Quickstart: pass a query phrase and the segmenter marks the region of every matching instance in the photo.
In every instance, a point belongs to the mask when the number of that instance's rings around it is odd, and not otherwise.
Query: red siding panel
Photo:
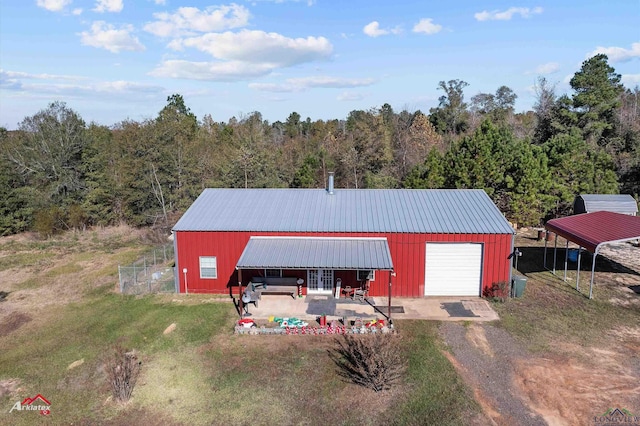
[[[482,288],[490,288],[493,283],[510,280],[511,263],[508,257],[512,250],[512,234],[411,234],[393,233],[389,234],[367,233],[294,233],[236,232],[206,232],[180,231],[175,233],[177,252],[177,267],[179,271],[180,292],[185,292],[185,277],[182,272],[183,268],[187,268],[186,279],[190,293],[228,293],[238,284],[238,276],[235,265],[251,236],[276,236],[280,235],[295,236],[367,237],[387,237],[396,275],[392,280],[392,295],[396,297],[420,297],[424,296],[425,264],[425,251],[427,242],[466,242],[483,243]],[[199,256],[216,256],[218,272],[217,279],[201,279],[199,272]],[[371,296],[388,296],[389,271],[376,271],[376,280],[371,283],[370,292]],[[343,277],[343,286],[348,285],[348,280],[353,280],[353,274],[340,272],[338,276]],[[243,271],[243,283],[248,282],[253,275],[253,271]]]

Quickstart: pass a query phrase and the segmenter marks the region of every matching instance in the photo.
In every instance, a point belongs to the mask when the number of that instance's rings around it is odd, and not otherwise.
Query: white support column
[[[595,271],[595,267],[597,254],[597,250],[595,250],[593,254],[593,259],[592,263],[591,276],[590,286],[589,295],[589,299],[592,299],[594,278]]]
[[[557,253],[557,234],[555,234],[554,243],[554,253],[553,268],[553,272],[555,276],[556,271]]]
[[[578,249],[577,265],[576,278],[576,290],[579,291],[579,278],[581,263],[581,253],[582,249],[581,245]]]
[[[570,240],[566,240],[565,254],[564,269],[564,282],[568,281],[567,280],[567,275],[568,259],[569,241]]]

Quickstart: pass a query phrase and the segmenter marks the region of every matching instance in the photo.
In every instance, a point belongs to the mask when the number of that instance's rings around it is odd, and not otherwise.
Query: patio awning
[[[387,240],[386,238],[312,237],[273,237],[255,236],[250,238],[236,266],[237,269],[322,269],[345,270],[394,270]]]

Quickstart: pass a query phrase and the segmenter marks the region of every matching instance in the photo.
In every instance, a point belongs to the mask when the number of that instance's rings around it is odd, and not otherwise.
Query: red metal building
[[[182,293],[231,293],[241,280],[244,286],[257,275],[301,278],[303,294],[334,294],[337,285],[359,287],[368,282],[370,296],[388,296],[390,282],[393,297],[452,296],[479,296],[495,283],[510,281],[514,231],[483,190],[377,190],[333,189],[330,181],[329,189],[206,189],[174,227],[177,279],[176,288]],[[259,237],[275,237],[262,239],[261,249],[253,248],[248,242]],[[252,261],[239,263],[241,257]],[[281,237],[295,237],[284,242]]]

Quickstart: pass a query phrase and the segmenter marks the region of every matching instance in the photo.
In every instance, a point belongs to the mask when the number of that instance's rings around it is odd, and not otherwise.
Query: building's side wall
[[[489,289],[493,283],[510,280],[510,261],[508,257],[512,250],[512,234],[420,234],[340,233],[288,233],[284,234],[259,232],[194,232],[180,231],[175,233],[180,292],[185,293],[185,275],[182,271],[187,268],[186,280],[190,293],[229,293],[238,283],[238,273],[235,266],[251,236],[273,236],[284,235],[288,236],[335,237],[387,237],[396,275],[392,280],[392,295],[398,297],[420,297],[424,296],[425,276],[425,251],[427,242],[470,242],[483,244],[483,257],[482,286]],[[375,296],[388,296],[390,271],[376,271],[375,281],[370,283],[370,295]],[[216,256],[217,261],[218,275],[216,279],[201,279],[199,272],[199,256]],[[335,278],[342,277],[344,286],[348,285],[354,274],[346,271],[336,271]],[[244,285],[255,275],[255,271],[243,271],[242,280]],[[455,277],[454,270],[451,277]]]

